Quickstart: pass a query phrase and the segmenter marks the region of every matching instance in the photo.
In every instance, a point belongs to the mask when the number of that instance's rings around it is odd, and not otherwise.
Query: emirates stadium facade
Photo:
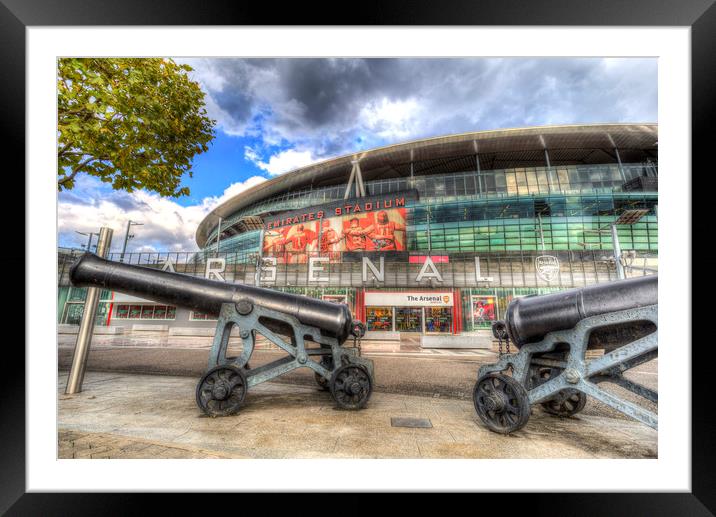
[[[168,257],[148,261],[164,268],[169,260],[173,269],[234,282],[243,282],[348,304],[356,317],[366,322],[370,338],[399,339],[406,335],[437,338],[484,335],[493,320],[501,318],[510,299],[658,271],[658,126],[654,124],[591,124],[482,131],[424,139],[355,153],[299,168],[244,191],[215,208],[199,225],[195,239],[201,251],[184,260]],[[131,318],[132,306],[115,301],[107,311]],[[182,318],[211,327],[213,315],[189,315]],[[181,310],[175,310],[170,325],[181,325]]]

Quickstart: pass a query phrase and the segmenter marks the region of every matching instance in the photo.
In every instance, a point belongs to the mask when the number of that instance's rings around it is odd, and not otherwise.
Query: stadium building
[[[200,224],[195,235],[200,253],[128,254],[123,260],[234,282],[243,282],[348,304],[356,316],[366,322],[370,338],[397,339],[404,335],[420,336],[424,346],[455,346],[485,332],[513,298],[658,271],[658,126],[654,124],[594,124],[481,131],[419,140],[368,150],[302,167],[246,190],[214,209]],[[146,326],[159,323],[171,328],[211,327],[214,317],[104,292],[103,322],[111,326]],[[73,324],[81,310],[81,291],[61,287],[60,322]]]

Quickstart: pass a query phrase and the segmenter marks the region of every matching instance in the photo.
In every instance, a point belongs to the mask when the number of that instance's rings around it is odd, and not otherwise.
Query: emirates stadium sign
[[[355,198],[281,215],[273,218],[266,218],[263,235],[262,248],[263,255],[276,257],[278,263],[306,263],[310,252],[318,252],[333,259],[343,252],[355,252],[359,253],[391,251],[395,252],[406,251],[406,203],[417,198],[416,191],[408,191],[387,196]]]

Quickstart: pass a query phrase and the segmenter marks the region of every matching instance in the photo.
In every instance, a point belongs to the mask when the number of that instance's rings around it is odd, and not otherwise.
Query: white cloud
[[[421,109],[418,103],[414,98],[393,101],[383,97],[380,101],[373,101],[366,105],[360,112],[359,119],[365,124],[366,128],[383,138],[390,139],[404,138],[416,132]]]
[[[657,60],[653,58],[523,58],[405,59],[247,59],[208,58],[191,60],[196,76],[206,90],[208,111],[218,120],[219,128],[234,136],[249,136],[260,143],[253,149],[291,148],[265,161],[259,158],[255,163],[275,175],[295,165],[305,165],[304,157],[323,159],[373,147],[402,141],[467,131],[536,125],[603,122],[655,122],[657,118]],[[291,160],[285,167],[281,160]]]
[[[131,232],[136,235],[127,250],[136,251],[192,251],[198,249],[194,237],[198,225],[210,211],[223,202],[245,190],[266,181],[265,177],[253,176],[242,182],[236,182],[227,187],[221,196],[206,197],[198,204],[184,207],[171,199],[144,191],[130,193],[111,191],[96,178],[84,177],[68,195],[62,195],[58,207],[58,229],[61,245],[77,247],[87,242],[87,237],[74,232],[97,232],[98,227],[105,226],[114,229],[112,251],[121,251],[128,220],[145,223],[141,226],[133,226]]]
[[[261,156],[253,149],[249,147],[245,147],[245,158],[251,161],[258,167],[266,171],[271,175],[279,175],[310,164],[317,161],[310,150],[300,151],[293,149],[289,149],[281,151],[271,156],[267,162],[261,160]]]

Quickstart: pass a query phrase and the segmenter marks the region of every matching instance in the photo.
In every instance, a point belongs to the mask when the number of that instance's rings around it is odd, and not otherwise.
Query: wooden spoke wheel
[[[338,406],[344,409],[359,409],[365,407],[372,393],[372,380],[368,371],[363,365],[347,364],[336,369],[330,382],[331,393]]]
[[[582,392],[572,389],[562,390],[553,398],[541,403],[543,410],[553,415],[564,417],[572,416],[583,410],[587,401],[587,396]]]
[[[484,424],[492,431],[503,434],[508,434],[524,427],[529,419],[530,413],[530,406],[527,391],[514,378],[498,373],[491,373],[479,378],[474,387],[473,400],[477,414]]]
[[[231,365],[220,365],[207,371],[197,385],[196,398],[198,406],[209,416],[215,417],[220,416],[228,416],[237,412],[241,406],[245,398],[248,386],[246,376],[241,368]]]
[[[555,416],[567,417],[575,415],[584,409],[587,401],[587,396],[583,393],[575,389],[565,389],[560,391],[552,398],[540,404],[544,411]],[[543,384],[552,378],[558,376],[562,370],[557,368],[545,367],[531,367],[530,376],[531,389]]]

